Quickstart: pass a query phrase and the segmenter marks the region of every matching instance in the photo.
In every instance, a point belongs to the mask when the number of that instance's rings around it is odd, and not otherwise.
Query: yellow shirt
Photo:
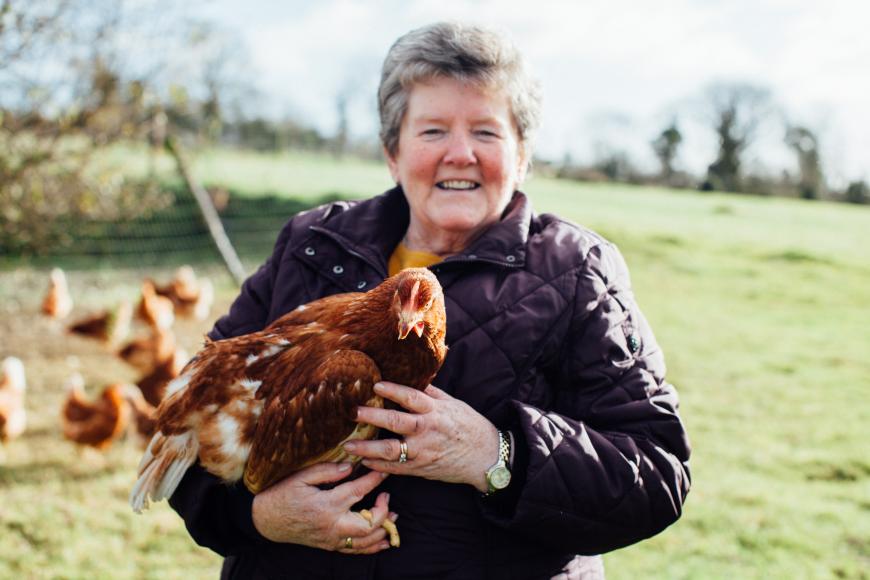
[[[426,252],[412,250],[406,247],[403,243],[399,243],[389,259],[388,266],[389,277],[406,268],[419,267],[427,267],[441,261],[441,257],[437,255]]]

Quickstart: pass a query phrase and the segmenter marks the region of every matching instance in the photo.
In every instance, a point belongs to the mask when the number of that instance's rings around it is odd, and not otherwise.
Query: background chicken
[[[358,405],[383,406],[383,401],[373,393],[373,385],[382,378],[423,390],[437,373],[446,354],[446,321],[442,290],[435,276],[425,269],[406,269],[367,293],[339,294],[301,306],[260,332],[206,344],[168,388],[167,396],[158,409],[158,429],[139,466],[139,477],[130,496],[132,508],[140,513],[149,503],[171,496],[188,467],[198,459],[206,469],[230,483],[241,479],[254,494],[299,469],[318,462],[349,460],[341,444],[351,438],[374,438],[377,428],[354,422]]]
[[[62,319],[69,315],[73,307],[73,302],[69,292],[65,275],[63,271],[59,268],[51,269],[49,287],[43,300],[41,308],[43,313],[51,318]]]
[[[124,340],[129,333],[132,317],[132,307],[128,301],[123,300],[114,309],[102,311],[83,318],[71,324],[67,328],[69,332],[83,337],[95,339],[110,344],[117,344]]]
[[[141,298],[136,310],[136,317],[142,320],[150,327],[156,330],[160,329],[164,330],[170,328],[174,321],[174,305],[170,299],[157,293],[154,282],[146,279],[141,286]]]
[[[167,298],[174,304],[176,314],[180,317],[204,320],[208,315],[214,299],[214,290],[211,281],[206,278],[197,278],[192,266],[186,265],[181,267],[176,271],[175,276],[171,282],[165,286],[155,286],[156,293]]]
[[[24,369],[22,361],[15,357],[7,357],[3,362],[0,374],[0,442],[4,443],[21,435],[26,426],[26,414],[24,404],[26,385]]]
[[[178,377],[189,358],[186,351],[182,349],[176,349],[169,358],[164,361],[159,362],[147,373],[140,378],[136,384],[144,398],[150,405],[157,406],[164,398],[167,387],[171,380]]]
[[[150,373],[159,365],[166,363],[174,355],[176,348],[176,338],[171,329],[157,328],[151,330],[148,334],[131,340],[118,351],[118,356],[123,360],[138,370],[144,373]]]
[[[64,437],[77,444],[93,447],[100,450],[106,450],[119,437],[123,434],[129,423],[131,408],[125,397],[131,394],[130,389],[137,390],[135,386],[121,383],[112,384],[105,387],[98,399],[89,401],[84,392],[84,382],[81,375],[75,374],[67,382],[66,386],[68,393],[62,411],[62,426]]]
[[[157,411],[156,407],[148,403],[138,389],[126,389],[124,392],[125,399],[129,403],[131,411],[131,420],[129,429],[140,447],[145,449],[156,431],[157,415]]]

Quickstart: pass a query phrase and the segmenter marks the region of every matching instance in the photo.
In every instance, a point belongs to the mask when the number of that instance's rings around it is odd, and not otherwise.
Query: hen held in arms
[[[312,301],[279,318],[262,331],[220,341],[208,341],[166,390],[165,398],[158,408],[157,429],[140,463],[138,479],[129,497],[133,510],[141,513],[151,502],[171,497],[186,471],[198,459],[205,469],[228,483],[241,479],[253,494],[305,467],[322,462],[359,461],[345,452],[342,443],[352,439],[371,439],[377,435],[377,428],[354,422],[357,406],[383,407],[384,401],[372,391],[374,384],[383,379],[422,390],[431,382],[446,357],[446,316],[442,289],[436,277],[427,269],[413,268],[399,272],[368,292],[339,294]],[[391,533],[391,544],[399,538]]]

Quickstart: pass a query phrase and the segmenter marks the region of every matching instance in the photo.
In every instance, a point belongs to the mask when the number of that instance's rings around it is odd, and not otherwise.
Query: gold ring
[[[347,549],[352,549],[353,547],[353,538],[349,536],[345,539],[344,546]]]
[[[401,440],[400,443],[400,454],[398,460],[399,463],[403,463],[407,462],[408,458],[408,446],[405,440]]]

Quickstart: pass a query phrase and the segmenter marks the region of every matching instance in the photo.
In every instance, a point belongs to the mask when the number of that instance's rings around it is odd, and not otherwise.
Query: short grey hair
[[[431,80],[438,77],[445,77],[505,91],[508,96],[521,147],[530,160],[534,134],[540,123],[541,96],[538,83],[528,76],[524,61],[518,50],[506,36],[491,29],[451,22],[440,22],[410,31],[398,39],[391,47],[383,64],[378,96],[381,142],[390,155],[397,155],[400,128],[407,109],[410,92],[414,84]]]

